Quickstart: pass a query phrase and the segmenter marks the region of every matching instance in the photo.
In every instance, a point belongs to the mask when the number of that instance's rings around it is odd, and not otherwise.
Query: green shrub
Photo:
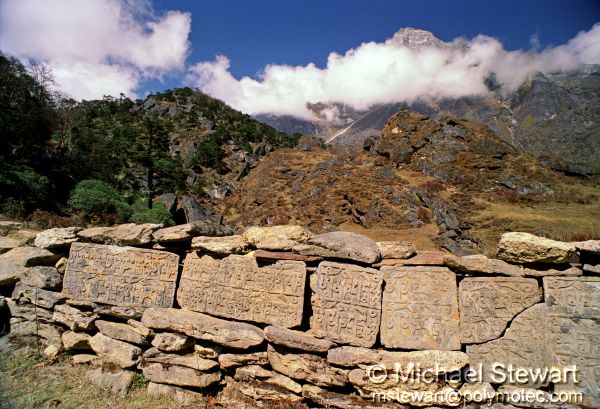
[[[25,203],[21,200],[10,197],[5,199],[0,208],[3,215],[11,219],[20,219],[24,217],[26,213],[26,208]]]
[[[166,226],[171,226],[176,225],[172,217],[172,216],[162,203],[154,203],[152,209],[144,208],[139,208],[136,202],[134,206],[134,212],[129,220],[134,223],[138,224],[149,223],[153,223],[162,224]]]
[[[194,154],[193,163],[203,166],[218,169],[224,167],[222,160],[226,154],[222,148],[222,141],[220,137],[214,134],[206,138],[206,139],[199,143]]]
[[[116,190],[106,183],[102,181],[93,179],[90,179],[79,182],[71,192],[68,202],[69,207],[75,211],[81,211],[89,215],[104,215],[113,213],[117,213],[126,218],[130,216],[132,212],[130,207],[122,198]]]

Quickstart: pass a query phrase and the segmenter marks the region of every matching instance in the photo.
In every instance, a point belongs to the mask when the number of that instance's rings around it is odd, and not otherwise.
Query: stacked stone
[[[183,402],[223,389],[255,401],[282,400],[336,408],[477,405],[499,393],[533,392],[547,396],[549,386],[558,392],[570,390],[582,392],[584,407],[597,407],[600,402],[596,385],[600,384],[596,367],[600,312],[599,242],[562,243],[522,233],[507,233],[501,237],[496,260],[480,255],[458,257],[438,251],[416,251],[412,244],[403,242],[378,242],[354,233],[334,232],[316,235],[299,226],[251,227],[241,235],[221,236],[228,232],[214,225],[192,224],[162,229],[157,225],[129,225],[81,230],[54,229],[38,234],[34,247],[19,247],[0,256],[0,260],[13,261],[13,296],[5,300],[11,312],[11,336],[35,335],[59,350],[70,351],[75,362],[91,365],[88,376],[98,383],[110,385],[116,393],[126,393],[137,370],[149,380],[148,393],[169,394]],[[524,382],[516,385],[490,377],[495,362],[528,369],[577,365],[579,383]],[[25,323],[37,322],[36,332],[21,330]],[[53,275],[38,265],[55,265]],[[427,391],[427,402],[414,398]],[[468,368],[483,372],[470,378]],[[39,331],[40,324],[56,332]],[[519,407],[533,407],[529,402],[519,402]],[[373,398],[392,401],[375,404]],[[58,260],[69,251],[69,260]]]

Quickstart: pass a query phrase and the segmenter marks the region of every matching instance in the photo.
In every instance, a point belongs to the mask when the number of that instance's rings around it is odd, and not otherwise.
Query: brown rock
[[[394,403],[377,403],[365,398],[355,395],[334,392],[320,388],[314,385],[306,384],[302,386],[302,396],[306,399],[313,402],[322,407],[328,408],[345,409],[372,409],[376,408],[393,409],[402,409],[407,407]]]
[[[312,294],[311,300],[313,312],[310,322],[311,330],[315,336],[327,338],[332,341],[359,346],[370,347],[374,345],[379,329],[381,310],[381,302],[382,274],[376,270],[351,264],[344,264],[325,261],[320,263],[317,272],[311,276],[310,283]]]
[[[542,291],[535,279],[512,277],[479,277],[475,278],[466,278],[461,281],[459,288],[460,327],[462,343],[481,343],[501,336],[509,322],[519,313],[542,300]]]
[[[61,257],[55,264],[54,266],[61,275],[65,275],[64,274],[66,270],[66,267],[68,260],[66,257]]]
[[[79,350],[86,350],[91,349],[89,342],[91,338],[91,336],[85,333],[79,333],[71,331],[67,331],[62,334],[62,342],[63,346],[66,351]]]
[[[14,248],[19,247],[21,243],[17,240],[11,238],[0,236],[0,254],[6,253]]]
[[[410,242],[394,241],[383,241],[381,242],[376,242],[380,250],[382,259],[407,259],[417,254],[414,244]]]
[[[9,264],[25,267],[38,266],[36,265],[52,266],[61,256],[54,254],[47,250],[36,247],[17,247],[1,255],[0,256],[0,262],[5,262]]]
[[[28,268],[6,261],[0,260],[0,287],[12,285],[18,282],[23,274]]]
[[[72,363],[76,365],[79,364],[93,364],[91,365],[97,364],[102,365],[102,362],[98,356],[91,354],[77,354],[72,356]]]
[[[304,242],[313,237],[312,233],[306,229],[300,226],[288,225],[279,225],[281,226],[259,227],[249,227],[243,234],[243,238],[245,242],[259,249],[268,250],[291,250],[294,246]]]
[[[141,319],[144,312],[144,309],[140,307],[135,307],[117,306],[98,304],[93,307],[94,312],[102,316],[107,316],[114,317],[122,319],[135,319],[133,320]]]
[[[385,259],[372,267],[393,266],[397,265],[406,266],[440,266],[444,265],[444,257],[447,253],[440,251],[419,251],[416,255],[407,259]]]
[[[297,402],[301,400],[301,397],[292,394],[275,385],[270,385],[268,384],[250,381],[251,382],[243,382],[239,383],[239,390],[242,394],[247,396],[256,401],[265,401],[288,402]]]
[[[260,250],[260,249],[253,252],[254,257],[258,259],[273,260],[287,260],[296,261],[311,262],[315,262],[323,260],[323,257],[313,256],[304,256],[289,252]]]
[[[582,252],[583,253],[587,253],[596,255],[600,255],[600,240],[589,240],[585,241],[579,242],[574,243],[578,251]]]
[[[293,349],[309,352],[318,353],[322,353],[326,352],[335,345],[333,342],[326,340],[316,338],[306,333],[277,326],[270,326],[265,328],[264,333],[265,338],[270,342],[275,344],[284,346]]]
[[[28,267],[21,275],[21,283],[30,286],[50,290],[59,290],[62,286],[62,277],[54,267],[44,266]]]
[[[219,382],[221,378],[221,372],[207,373],[203,373],[187,367],[172,365],[165,365],[158,363],[152,363],[142,368],[145,377],[152,382],[179,386],[199,388],[206,388]]]
[[[38,337],[45,341],[45,345],[53,345],[60,349],[62,345],[61,335],[63,331],[63,329],[57,326],[43,322],[27,321],[21,321],[13,323],[11,319],[11,330],[8,336],[12,339],[18,339],[22,337],[31,336]]]
[[[94,328],[94,324],[98,316],[94,313],[86,311],[81,311],[68,305],[63,304],[61,305],[55,305],[52,321],[65,325],[73,331],[86,331]]]
[[[240,381],[254,380],[259,379],[263,379],[263,380],[272,376],[275,373],[259,365],[244,365],[236,368],[234,374],[234,379]]]
[[[187,350],[193,347],[193,343],[192,339],[185,335],[176,333],[158,333],[152,341],[152,345],[158,349],[165,352],[177,352]]]
[[[382,343],[385,347],[409,349],[430,349],[457,350],[461,349],[456,279],[456,275],[444,267],[412,267],[386,266],[381,268],[384,275],[385,287],[383,295],[380,338]]]
[[[194,350],[197,355],[203,358],[212,359],[217,359],[221,351],[221,348],[216,346],[209,347],[201,345],[196,344],[195,346],[194,344]]]
[[[175,386],[149,382],[147,389],[147,393],[151,395],[167,395],[171,396],[174,400],[186,406],[193,405],[196,401],[200,401],[204,399],[204,396],[200,393],[181,388]]]
[[[339,231],[321,234],[310,239],[304,244],[300,244],[291,249],[296,253],[309,256],[317,256],[329,258],[347,259],[363,263],[372,264],[377,262],[381,257],[379,248],[375,242],[365,236],[349,232]]]
[[[583,269],[586,272],[594,274],[600,274],[600,264],[598,265],[596,265],[584,264]]]
[[[490,383],[486,382],[482,382],[480,383],[467,383],[463,384],[459,391],[460,396],[462,397],[465,402],[476,402],[481,403],[488,402],[492,402],[496,396],[496,392]]]
[[[97,320],[95,324],[99,331],[103,334],[111,338],[137,345],[148,345],[148,340],[128,324],[118,323],[101,320]]]
[[[562,269],[540,269],[526,268],[522,266],[510,264],[502,260],[490,259],[483,255],[462,256],[464,257],[448,256],[444,256],[444,264],[453,270],[469,274],[477,273],[484,274],[505,275],[517,277],[528,276],[532,277],[555,276],[578,276],[582,275],[581,269],[574,267],[570,267]]]
[[[109,387],[113,394],[124,396],[126,395],[133,382],[134,376],[133,372],[115,369],[109,371],[102,368],[95,369],[86,371],[86,376],[96,384],[102,386]]]
[[[53,311],[44,308],[38,307],[32,304],[28,303],[23,303],[19,304],[9,298],[4,299],[7,306],[10,312],[10,316],[13,318],[19,318],[23,320],[30,321],[44,321],[50,323],[52,322]]]
[[[22,223],[18,222],[10,221],[6,221],[2,220],[4,221],[0,221],[0,236],[5,236],[11,232],[19,229],[22,227]]]
[[[268,365],[269,361],[266,352],[254,352],[256,353],[242,354],[223,354],[218,357],[219,364],[224,368],[229,368],[244,365]]]
[[[215,361],[201,358],[195,353],[186,354],[184,355],[168,354],[160,352],[157,348],[151,348],[143,353],[143,361],[146,363],[158,363],[166,365],[175,365],[187,367],[199,371],[208,371],[216,368],[220,365]]]
[[[230,254],[241,254],[247,251],[249,246],[240,235],[232,235],[234,236],[212,237],[205,236],[195,237],[192,240],[192,249],[210,253],[223,255]]]
[[[89,340],[89,343],[93,351],[105,362],[114,364],[122,368],[128,368],[137,365],[137,364],[143,351],[139,348],[124,342],[110,338],[100,333],[98,333]]]
[[[574,243],[569,243],[561,242],[540,237],[528,233],[516,232],[511,232],[502,234],[497,250],[497,255],[500,259],[511,262],[520,263],[568,263],[575,254],[576,248]]]
[[[138,224],[131,223],[108,227],[94,227],[85,229],[78,232],[78,235],[82,240],[101,244],[112,244],[122,246],[138,246],[147,244],[152,242],[152,233],[163,226],[159,224]]]
[[[20,302],[27,301],[41,307],[51,309],[58,303],[63,301],[65,297],[60,293],[36,288],[19,283],[17,283],[12,294],[11,298],[15,300],[20,300]]]
[[[319,386],[344,386],[348,383],[347,371],[329,366],[325,359],[316,355],[291,353],[282,348],[276,348],[269,344],[268,349],[268,356],[271,366],[274,370],[292,378],[309,382]]]
[[[168,308],[148,308],[145,312],[142,318],[142,323],[149,328],[179,332],[183,333],[197,339],[209,341],[226,346],[239,349],[246,349],[261,344],[264,339],[262,330],[249,324],[229,321],[216,318],[203,314],[191,311]]]
[[[37,234],[34,243],[36,247],[47,249],[54,249],[67,248],[74,242],[79,240],[77,233],[83,229],[76,227],[68,227],[66,228],[54,228],[43,231]]]

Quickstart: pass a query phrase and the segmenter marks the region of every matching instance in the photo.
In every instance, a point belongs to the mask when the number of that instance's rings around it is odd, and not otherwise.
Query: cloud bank
[[[188,37],[191,27],[191,14],[171,11],[161,16],[155,16],[150,3],[144,0],[21,0],[15,1],[5,0],[0,3],[0,49],[23,60],[34,60],[48,65],[60,90],[76,99],[94,99],[109,95],[117,96],[122,93],[136,98],[135,90],[143,79],[159,78],[169,72],[185,69],[185,60],[189,51]]]
[[[600,23],[585,32],[581,32],[566,44],[539,51],[506,51],[497,39],[482,35],[470,40],[457,39],[450,43],[444,43],[424,31],[407,29],[399,31],[394,37],[382,43],[368,42],[349,50],[344,54],[330,53],[325,68],[320,68],[311,63],[305,66],[267,65],[256,80],[247,76],[237,80],[229,71],[231,62],[227,57],[218,55],[214,61],[198,63],[189,68],[187,82],[241,110],[250,114],[268,113],[294,116],[312,120],[315,114],[307,107],[307,103],[342,103],[361,110],[380,103],[413,102],[419,99],[453,98],[476,95],[484,95],[489,92],[484,80],[494,73],[498,82],[508,89],[515,89],[532,73],[539,71],[544,73],[580,69],[586,64],[600,64]]]

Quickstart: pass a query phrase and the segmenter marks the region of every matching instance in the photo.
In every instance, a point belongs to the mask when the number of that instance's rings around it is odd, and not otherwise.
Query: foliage
[[[131,208],[122,198],[117,191],[105,182],[98,180],[90,179],[78,183],[71,193],[68,202],[69,207],[73,210],[83,212],[89,216],[99,216],[113,213],[117,213],[128,218],[131,214]]]
[[[192,162],[194,165],[198,165],[213,168],[218,170],[222,169],[224,165],[222,161],[225,155],[225,153],[222,147],[222,140],[217,134],[212,134],[197,145],[195,153]]]
[[[172,216],[162,203],[154,202],[152,208],[147,208],[145,201],[139,200],[132,205],[133,214],[131,216],[129,220],[130,221],[137,224],[148,223],[162,224],[166,226],[173,226],[175,223]]]

